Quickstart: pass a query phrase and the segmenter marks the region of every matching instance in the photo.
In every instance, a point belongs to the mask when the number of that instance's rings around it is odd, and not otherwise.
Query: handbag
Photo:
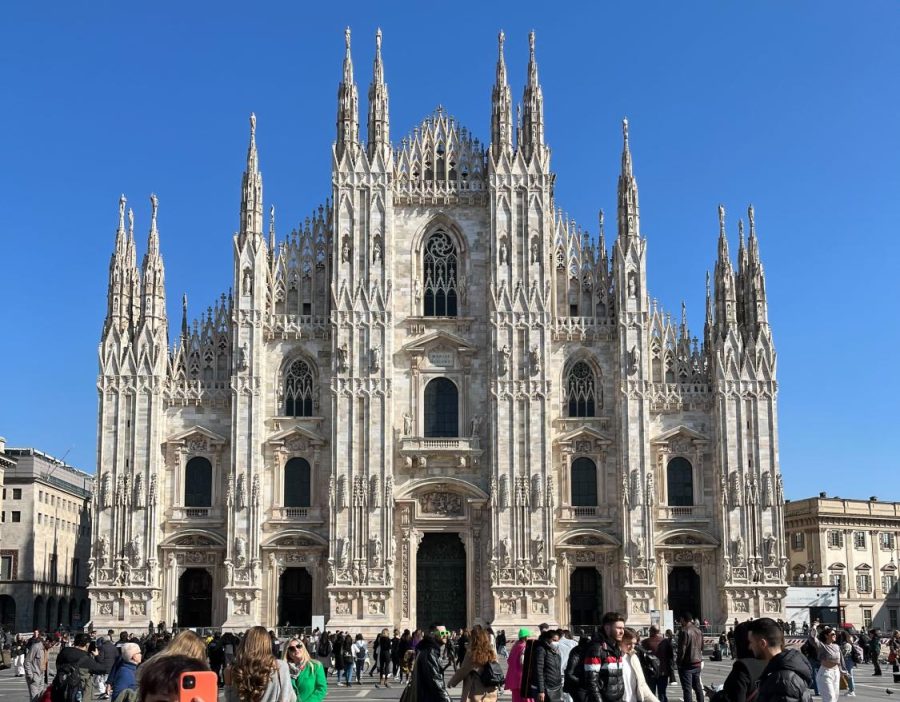
[[[841,672],[840,676],[839,689],[842,690],[847,690],[849,687],[849,676],[847,673]]]

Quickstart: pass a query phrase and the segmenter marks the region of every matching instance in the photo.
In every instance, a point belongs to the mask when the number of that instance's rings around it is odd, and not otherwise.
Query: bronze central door
[[[445,625],[449,629],[458,629],[467,626],[466,617],[467,608],[466,587],[466,553],[458,533],[426,533],[423,538],[417,553],[416,581],[417,585],[416,608],[416,626],[424,630],[434,623]]]

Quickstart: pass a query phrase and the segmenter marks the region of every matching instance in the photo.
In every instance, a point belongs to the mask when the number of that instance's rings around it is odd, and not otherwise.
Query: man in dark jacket
[[[704,702],[705,698],[701,678],[701,672],[703,657],[703,635],[693,622],[693,615],[689,612],[684,612],[680,618],[682,628],[678,636],[676,651],[676,663],[678,667],[679,677],[683,693],[683,702],[691,702],[693,689],[697,702]]]
[[[449,633],[444,626],[433,624],[420,642],[413,672],[415,689],[417,702],[450,702],[450,698],[445,685],[440,659],[441,650],[444,644],[444,639]]]
[[[811,702],[813,696],[810,687],[812,680],[810,669],[802,653],[795,649],[783,650],[784,643],[782,630],[772,618],[762,618],[750,621],[748,634],[750,648],[756,658],[766,661],[766,666],[759,677],[757,702]]]
[[[660,631],[658,626],[652,625],[649,630],[649,636],[643,640],[641,644],[644,649],[657,657],[660,661],[659,675],[655,678],[646,678],[647,684],[657,697],[660,702],[668,702],[667,693],[667,687],[669,680],[669,672],[664,673],[663,666],[663,662],[659,652],[660,645],[666,640]]]
[[[621,645],[625,628],[623,615],[613,612],[609,612],[603,615],[601,632],[592,642],[583,661],[584,673],[583,686],[585,690],[585,702],[619,702],[624,698],[625,688],[623,678],[623,656]]]
[[[108,675],[112,669],[114,664],[119,656],[119,649],[110,637],[105,638],[101,638],[98,643],[98,652],[96,658],[96,662],[104,667],[105,671],[94,676],[94,682],[97,693],[97,699],[106,699],[106,683]]]
[[[876,629],[872,629],[870,632],[869,645],[869,655],[874,667],[873,676],[881,676],[883,673],[880,665],[881,645],[881,637],[880,630]]]
[[[558,651],[559,633],[555,630],[550,629],[542,632],[533,652],[534,658],[529,681],[529,692],[528,697],[533,699],[537,702],[560,702],[562,698],[562,669],[560,655]]]
[[[85,699],[90,699],[90,679],[92,675],[103,674],[107,672],[103,664],[98,663],[87,651],[91,639],[87,633],[77,633],[73,640],[73,645],[62,648],[57,656],[56,665],[57,676],[65,674],[69,666],[78,670],[81,680],[81,688],[85,693]]]

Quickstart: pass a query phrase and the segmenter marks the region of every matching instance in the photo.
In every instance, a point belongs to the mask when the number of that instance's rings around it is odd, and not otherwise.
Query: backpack
[[[479,674],[480,681],[485,688],[496,688],[502,685],[505,681],[505,676],[497,661],[492,661],[485,664],[482,668]]]
[[[862,664],[864,657],[863,651],[860,645],[854,642],[851,646],[851,657],[852,661],[856,664]]]
[[[330,656],[332,652],[332,647],[331,642],[328,637],[323,635],[320,639],[317,648],[316,652],[318,656],[325,657]]]
[[[57,672],[51,686],[51,702],[81,702],[84,696],[85,690],[81,673],[78,667],[71,664],[63,664],[57,668]]]
[[[655,654],[641,646],[635,646],[635,650],[639,660],[646,680],[651,681],[656,680],[660,675],[661,664],[659,659]]]

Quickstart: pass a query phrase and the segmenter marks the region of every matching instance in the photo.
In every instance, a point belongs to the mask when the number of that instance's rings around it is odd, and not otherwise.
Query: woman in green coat
[[[325,698],[327,691],[327,684],[324,668],[318,661],[312,660],[308,651],[303,643],[298,638],[290,638],[284,650],[284,659],[288,663],[292,684],[297,697],[297,702],[320,702]]]

